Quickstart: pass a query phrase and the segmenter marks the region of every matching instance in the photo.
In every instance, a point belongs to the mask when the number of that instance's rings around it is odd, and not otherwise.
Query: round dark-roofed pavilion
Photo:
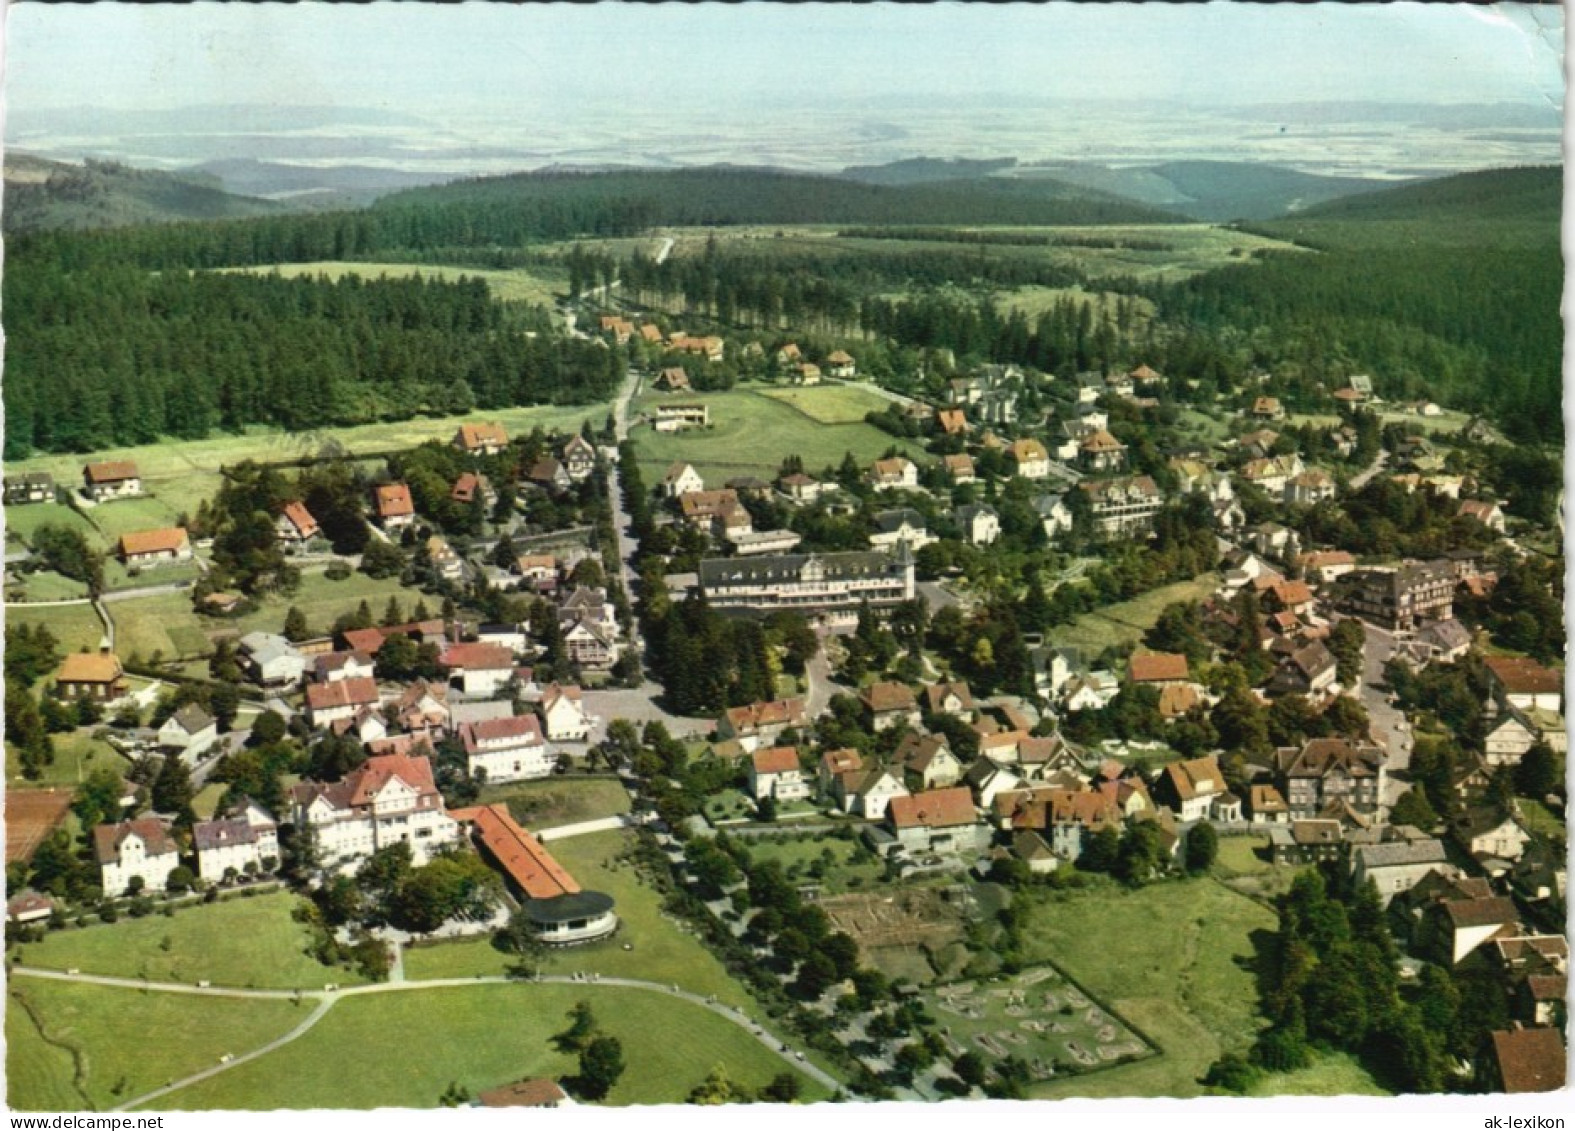
[[[529,919],[535,925],[542,940],[548,944],[563,945],[589,941],[607,936],[616,929],[618,922],[612,897],[597,891],[581,891],[542,899],[531,899],[524,902],[522,908]]]

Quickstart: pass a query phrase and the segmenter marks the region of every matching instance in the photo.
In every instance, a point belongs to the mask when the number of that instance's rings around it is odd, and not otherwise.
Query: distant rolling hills
[[[272,215],[289,211],[286,205],[223,191],[216,178],[136,169],[118,163],[90,161],[81,166],[51,161],[21,153],[6,152],[4,163],[4,229],[9,232],[63,228],[84,229],[202,219],[228,219]]]
[[[1559,222],[1562,204],[1562,169],[1558,166],[1529,166],[1476,171],[1325,202],[1302,211],[1297,218],[1311,220],[1506,220]]]

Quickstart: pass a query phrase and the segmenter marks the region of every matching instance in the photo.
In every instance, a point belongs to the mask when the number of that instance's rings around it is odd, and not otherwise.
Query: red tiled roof
[[[976,815],[970,790],[964,785],[893,798],[890,810],[894,827],[899,829],[916,827],[945,828],[975,823]]]
[[[177,553],[189,544],[187,532],[184,528],[175,527],[136,532],[122,535],[119,541],[120,554],[124,557],[158,553]]]
[[[370,705],[379,701],[379,694],[376,681],[368,677],[357,677],[335,682],[309,685],[306,690],[307,705],[313,712],[339,707]]]
[[[442,653],[440,662],[445,668],[472,671],[493,671],[501,669],[513,669],[513,654],[507,647],[490,643],[470,642],[449,645]]]
[[[430,797],[438,796],[429,757],[421,756],[388,754],[371,757],[343,780],[350,786],[350,805],[363,805],[369,803],[374,795],[390,780],[397,779],[414,789],[419,795]]]
[[[556,1105],[567,1099],[565,1091],[555,1082],[549,1079],[535,1078],[478,1093],[477,1100],[482,1107],[544,1107]]]
[[[857,750],[849,748],[826,751],[822,756],[821,765],[828,773],[839,774],[862,770],[863,766],[863,758]]]
[[[106,461],[86,465],[84,473],[88,481],[96,484],[123,481],[140,477],[135,463],[130,461]]]
[[[71,653],[66,656],[56,674],[56,681],[64,683],[112,683],[123,676],[123,668],[117,656],[112,653]]]
[[[1132,656],[1130,662],[1130,680],[1135,683],[1187,680],[1188,676],[1188,662],[1185,655],[1165,653],[1150,653]]]
[[[379,485],[376,490],[377,509],[379,516],[385,518],[412,515],[414,510],[408,486],[402,483]]]
[[[320,526],[302,502],[292,501],[284,505],[283,510],[284,516],[296,529],[302,537],[311,537],[319,531]]]
[[[899,710],[911,710],[917,706],[912,689],[905,684],[894,681],[880,681],[869,686],[860,696],[861,700],[872,713]]]
[[[488,805],[475,810],[474,826],[483,844],[523,892],[532,899],[547,899],[580,893],[580,886],[535,837],[518,825],[503,805]]]
[[[539,718],[532,714],[495,719],[488,719],[465,725],[463,729],[466,748],[471,751],[478,743],[503,739],[521,739],[533,744],[541,743],[543,739]]]
[[[1512,694],[1543,694],[1560,692],[1564,689],[1562,676],[1558,671],[1546,667],[1529,658],[1517,657],[1489,657],[1484,660],[1485,665],[1506,691]]]
[[[752,756],[753,771],[758,775],[788,773],[800,769],[797,748],[790,746],[779,746],[756,751]]]
[[[460,446],[470,452],[487,445],[505,446],[508,442],[506,432],[500,423],[465,423],[460,425],[459,432]]]
[[[342,633],[348,648],[374,657],[383,644],[386,638],[384,630],[374,627],[347,630]]]

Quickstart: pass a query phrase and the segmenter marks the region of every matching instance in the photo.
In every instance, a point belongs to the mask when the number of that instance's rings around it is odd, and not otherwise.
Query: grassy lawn
[[[1522,820],[1527,830],[1540,837],[1561,844],[1567,840],[1567,830],[1563,821],[1540,802],[1524,798],[1518,798]]]
[[[369,279],[420,276],[433,280],[452,281],[465,277],[485,280],[492,295],[502,301],[510,301],[551,307],[567,290],[567,270],[539,269],[529,272],[522,270],[493,270],[465,267],[332,261],[316,261],[262,267],[230,269],[253,274],[278,274],[286,278],[325,275],[333,281],[350,274]]]
[[[856,861],[857,843],[827,836],[823,841],[808,837],[804,839],[792,838],[755,838],[748,841],[751,856],[757,860],[777,860],[784,866],[790,878],[803,883],[819,883],[827,894],[839,894],[848,890],[871,887],[883,873],[883,867],[879,862],[867,859]],[[823,862],[822,875],[816,878],[811,867]]]
[[[366,599],[375,617],[380,618],[389,596],[396,596],[407,613],[422,599],[434,610],[440,602],[401,585],[398,579],[372,579],[358,572],[341,581],[331,581],[321,572],[304,573],[298,592],[292,597],[270,596],[255,611],[238,618],[210,618],[196,614],[186,593],[159,594],[111,603],[108,607],[117,627],[116,650],[122,657],[138,653],[147,658],[157,651],[166,657],[206,655],[211,649],[212,634],[243,634],[256,630],[279,633],[290,605],[300,608],[313,632],[327,633],[339,614],[354,612],[359,602]]]
[[[77,600],[87,597],[87,586],[82,582],[54,572],[41,571],[21,575],[20,584],[8,588],[6,596],[11,603],[32,602],[49,602],[63,600]]]
[[[648,482],[657,482],[668,465],[679,458],[692,463],[710,485],[720,486],[726,478],[745,475],[773,478],[785,455],[801,455],[807,472],[817,476],[827,467],[836,467],[850,450],[861,464],[868,464],[893,446],[924,459],[921,447],[861,423],[823,424],[801,408],[758,390],[736,390],[685,397],[710,407],[711,428],[661,435],[643,424],[630,432],[640,454],[640,467]],[[632,407],[631,420],[662,402],[660,393],[637,397]],[[826,394],[840,396],[850,390],[828,387],[802,391],[818,400]]]
[[[61,503],[37,503],[25,505],[9,506],[4,508],[7,540],[29,541],[38,528],[45,525],[62,526],[79,530],[95,544],[102,544],[96,529],[78,512]]]
[[[892,403],[864,386],[823,385],[814,387],[793,387],[761,389],[763,395],[791,406],[817,422],[829,424],[861,423],[869,411],[882,411]]]
[[[308,1014],[310,1003],[206,998],[17,978],[10,982],[6,1015],[8,1104],[20,1110],[106,1109],[176,1079],[215,1065],[222,1054],[242,1054],[284,1034]]]
[[[1212,594],[1219,584],[1218,575],[1210,573],[1194,579],[1165,586],[1127,602],[1121,602],[1081,616],[1066,628],[1055,631],[1056,643],[1076,644],[1090,661],[1108,648],[1138,643],[1166,606],[1178,601],[1199,601]]]
[[[86,513],[91,522],[102,531],[107,545],[112,549],[119,537],[124,534],[175,526],[180,512],[149,487],[149,497],[121,499],[99,504]]]
[[[7,604],[5,612],[7,622],[46,626],[55,637],[62,653],[96,649],[104,634],[104,627],[97,614],[89,604],[35,608]]]
[[[99,766],[108,766],[124,773],[128,768],[128,762],[107,744],[81,732],[54,735],[55,759],[44,771],[41,778],[34,780],[22,779],[15,750],[8,743],[6,747],[6,781],[25,787],[60,785],[74,786],[83,779],[90,770]]]
[[[712,822],[754,818],[755,810],[754,803],[740,790],[728,789],[706,798],[703,809],[703,815]]]
[[[1286,1073],[1266,1074],[1247,1095],[1254,1097],[1285,1096],[1331,1096],[1354,1095],[1383,1096],[1391,1094],[1380,1086],[1360,1064],[1348,1054],[1333,1052],[1314,1052],[1314,1062],[1305,1068]]]
[[[782,1060],[742,1034],[736,1026],[702,1008],[647,991],[606,986],[488,985],[343,999],[307,1035],[269,1055],[164,1098],[160,1106],[189,1109],[437,1107],[441,1093],[453,1082],[475,1093],[528,1077],[573,1075],[576,1059],[551,1047],[550,1037],[566,1028],[566,1014],[578,999],[590,1002],[601,1029],[621,1042],[627,1069],[606,1102],[617,1105],[681,1102],[715,1065],[722,1064],[731,1080],[758,1089],[787,1067]],[[407,1035],[420,1034],[420,1055],[408,1055]],[[823,1091],[805,1078],[805,1098],[825,1098]]]
[[[1252,933],[1273,931],[1276,920],[1270,911],[1209,879],[1161,883],[1135,892],[1109,885],[1044,901],[1033,909],[1027,933],[1030,959],[1049,959],[1159,1046],[1162,1056],[1075,1078],[1049,1082],[1036,1088],[1035,1096],[1196,1096],[1202,1091],[1196,1082],[1223,1050],[1244,1050],[1261,1024],[1256,1012]]]
[[[1068,299],[1090,308],[1095,315],[1108,314],[1111,318],[1115,317],[1121,296],[1112,292],[1088,291],[1079,286],[1064,287],[1027,286],[1000,293],[995,301],[996,308],[1005,315],[1020,310],[1032,325],[1043,314]],[[1152,319],[1154,307],[1151,299],[1136,299],[1136,305],[1141,323]]]
[[[1215,867],[1218,872],[1238,875],[1250,875],[1263,873],[1272,869],[1273,865],[1259,854],[1270,844],[1268,836],[1227,836],[1219,838],[1219,849]]]
[[[528,828],[536,830],[623,814],[630,811],[630,795],[616,779],[564,777],[486,787],[480,796],[483,804],[506,803],[515,819]]]
[[[567,839],[550,845],[553,855],[585,889],[602,891],[614,897],[621,925],[612,939],[551,952],[541,966],[542,973],[561,974],[584,971],[678,985],[693,992],[713,996],[754,1016],[759,1012],[752,999],[701,942],[661,911],[661,896],[640,880],[631,864],[615,858],[632,842],[634,833],[613,830]],[[405,957],[406,975],[412,980],[502,972],[505,962],[486,940],[411,950]]]
[[[253,898],[239,898],[181,908],[171,918],[160,915],[49,933],[42,941],[22,947],[17,960],[22,964],[57,969],[77,968],[89,973],[191,983],[204,979],[222,985],[252,988],[313,989],[329,982],[353,984],[364,980],[350,969],[324,966],[304,952],[309,935],[290,916],[300,897],[280,891]]]
[[[198,502],[215,494],[220,483],[219,468],[249,459],[267,464],[295,460],[318,453],[331,440],[351,455],[368,455],[416,446],[430,439],[448,441],[462,421],[482,419],[502,423],[511,435],[528,433],[533,427],[577,431],[586,418],[600,426],[607,413],[606,403],[581,406],[549,405],[502,409],[448,417],[433,417],[295,433],[261,426],[193,441],[170,440],[153,444],[103,450],[90,457],[95,460],[131,460],[137,464],[156,511],[172,517],[183,511],[194,513]],[[79,454],[39,455],[6,464],[9,474],[48,470],[58,482],[78,483],[87,457]],[[127,515],[147,514],[137,509],[144,503],[127,500],[106,504],[93,511],[96,520],[116,527],[116,531],[168,524],[168,520],[121,527],[115,513],[122,507]],[[7,516],[66,509],[41,504],[7,509]],[[28,514],[21,520],[34,526],[49,519]]]
[[[194,582],[202,576],[202,570],[196,562],[169,563],[151,567],[140,567],[134,574],[116,559],[108,559],[105,563],[104,577],[106,592],[190,582]]]

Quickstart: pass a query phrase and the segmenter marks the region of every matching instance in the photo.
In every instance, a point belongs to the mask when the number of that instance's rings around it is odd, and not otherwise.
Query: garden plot
[[[1014,977],[950,984],[932,989],[925,998],[954,1057],[969,1050],[997,1060],[1013,1055],[1028,1064],[1035,1081],[1079,1073],[1148,1056],[1153,1050],[1118,1018],[1090,999],[1052,967],[1042,967]]]

